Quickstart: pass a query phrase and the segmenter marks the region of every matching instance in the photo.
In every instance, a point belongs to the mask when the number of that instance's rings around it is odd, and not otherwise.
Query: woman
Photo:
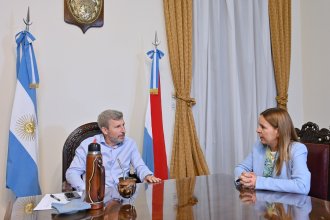
[[[251,153],[246,157],[244,161],[236,166],[235,171],[235,184],[243,188],[276,191],[304,194],[308,195],[310,188],[310,183],[311,175],[307,167],[307,149],[304,144],[297,142],[298,139],[291,119],[287,111],[279,108],[270,108],[261,113],[259,117],[257,132],[261,140],[256,142]]]

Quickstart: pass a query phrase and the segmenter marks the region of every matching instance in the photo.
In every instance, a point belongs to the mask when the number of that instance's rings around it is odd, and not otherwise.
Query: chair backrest
[[[296,131],[301,142],[305,144],[308,150],[307,165],[311,173],[311,187],[309,195],[321,199],[330,200],[330,163],[330,131],[324,128],[320,130],[319,129],[318,125],[312,122],[308,122],[303,125],[301,130],[296,128]]]
[[[65,174],[67,169],[68,169],[75,155],[75,151],[78,146],[79,146],[81,142],[87,138],[101,133],[101,131],[98,126],[97,122],[92,122],[80,126],[77,128],[69,135],[64,144],[62,156],[62,182],[64,183],[66,180]]]

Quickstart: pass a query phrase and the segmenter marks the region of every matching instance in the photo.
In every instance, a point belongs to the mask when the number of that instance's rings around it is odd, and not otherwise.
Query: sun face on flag
[[[30,202],[26,204],[24,208],[25,212],[25,213],[30,214],[33,212],[33,209],[35,205],[31,202]]]
[[[16,123],[16,130],[18,134],[23,140],[28,141],[34,141],[36,137],[36,131],[35,133],[36,127],[36,121],[34,116],[32,115],[24,115],[20,117]]]

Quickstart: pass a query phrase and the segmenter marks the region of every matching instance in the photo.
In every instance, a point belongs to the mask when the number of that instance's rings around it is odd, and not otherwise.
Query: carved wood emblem
[[[72,24],[77,26],[80,27],[84,34],[90,27],[102,27],[103,25],[104,9],[104,0],[64,0],[64,19],[66,23]]]

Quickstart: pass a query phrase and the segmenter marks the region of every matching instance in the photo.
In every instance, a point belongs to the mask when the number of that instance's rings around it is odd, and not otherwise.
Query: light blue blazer
[[[291,152],[290,159],[288,163],[284,162],[279,176],[276,176],[275,170],[274,168],[273,177],[263,177],[264,164],[266,152],[266,147],[259,141],[257,141],[254,146],[252,152],[246,157],[242,163],[238,164],[235,168],[235,181],[240,176],[243,171],[250,172],[254,172],[257,176],[256,181],[256,185],[255,189],[260,190],[266,190],[282,192],[286,192],[304,194],[308,194],[310,190],[311,173],[308,169],[307,164],[307,149],[305,145],[301,143],[297,142],[293,142],[291,148]]]

